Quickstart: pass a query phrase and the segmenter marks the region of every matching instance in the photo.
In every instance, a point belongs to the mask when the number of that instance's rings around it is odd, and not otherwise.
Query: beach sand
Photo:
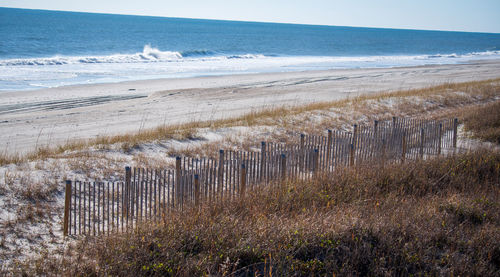
[[[73,139],[81,139],[132,132],[161,125],[218,119],[232,117],[256,110],[287,105],[299,105],[315,102],[336,100],[361,94],[427,87],[448,82],[460,82],[500,78],[500,59],[457,65],[440,65],[413,67],[368,69],[341,69],[337,70],[237,75],[175,79],[144,80],[116,83],[70,86],[32,91],[10,92],[0,93],[0,151],[8,153],[24,153],[34,150],[38,147],[55,146]]]

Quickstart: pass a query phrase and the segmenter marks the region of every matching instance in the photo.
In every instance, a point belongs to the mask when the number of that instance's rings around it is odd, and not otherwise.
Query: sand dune
[[[496,78],[500,77],[500,59],[459,65],[444,65],[400,68],[356,69],[239,75],[177,79],[160,79],[107,84],[72,86],[21,92],[6,92],[0,94],[0,151],[11,153],[23,153],[41,146],[49,145],[53,146],[75,138],[86,138],[135,131],[160,125],[202,120],[209,120],[234,116],[265,107],[301,104],[320,101],[334,100],[366,93],[424,87],[450,82],[460,82]]]

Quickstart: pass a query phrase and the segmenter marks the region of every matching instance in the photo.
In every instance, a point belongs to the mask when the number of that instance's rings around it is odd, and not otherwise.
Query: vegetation
[[[137,232],[106,237],[71,239],[60,245],[60,222],[62,195],[60,185],[68,173],[77,172],[92,179],[122,174],[124,164],[130,162],[127,158],[107,156],[105,150],[115,144],[136,163],[145,166],[164,166],[165,160],[142,153],[141,144],[171,139],[180,140],[196,138],[200,128],[213,129],[240,126],[269,126],[271,130],[310,132],[351,124],[359,120],[388,119],[393,116],[415,116],[424,114],[429,118],[459,117],[466,130],[479,139],[498,143],[500,112],[498,98],[500,79],[486,81],[451,84],[422,89],[366,95],[334,102],[318,103],[300,107],[281,107],[253,112],[237,118],[160,127],[135,133],[71,142],[56,148],[38,150],[25,156],[0,154],[0,165],[17,164],[4,166],[4,178],[0,180],[0,196],[4,196],[6,211],[17,216],[0,223],[0,260],[9,261],[0,267],[0,274],[23,275],[66,275],[166,276],[219,275],[234,276],[275,275],[279,276],[340,275],[458,275],[499,276],[500,271],[500,154],[497,148],[477,150],[465,154],[394,165],[373,165],[360,168],[339,170],[333,174],[320,176],[311,182],[291,180],[248,193],[245,198],[168,215],[161,224],[144,224]],[[229,144],[247,150],[259,140],[278,141],[290,135],[273,131],[262,133],[261,137],[244,133]],[[215,153],[230,137],[222,141],[204,142],[181,151],[167,149],[171,155],[194,153],[200,155]],[[29,230],[34,225],[50,230],[43,236]],[[43,171],[43,179],[30,172],[35,170]],[[26,252],[29,244],[32,252]]]
[[[196,276],[205,275],[248,276],[274,275],[278,276],[291,275],[300,276],[333,274],[348,275],[468,275],[497,276],[500,272],[500,152],[479,150],[471,153],[411,163],[340,170],[330,175],[320,176],[312,182],[292,181],[272,185],[248,194],[246,198],[169,215],[161,225],[144,225],[134,234],[117,234],[109,237],[87,238],[64,250],[61,256],[46,255],[21,267],[20,273],[58,275],[116,275],[121,276],[154,275]]]
[[[465,128],[472,133],[474,137],[482,140],[500,144],[500,100],[486,105],[472,108],[467,114],[464,119]]]
[[[500,89],[500,78],[491,80],[458,83],[448,83],[426,88],[388,92],[361,95],[353,98],[327,102],[318,102],[307,105],[278,107],[256,110],[238,117],[209,121],[199,121],[174,125],[163,125],[150,129],[137,132],[110,136],[102,136],[87,140],[73,140],[56,147],[43,147],[25,155],[5,152],[0,154],[0,166],[13,163],[17,164],[30,160],[38,160],[56,156],[68,151],[74,151],[92,148],[105,149],[114,144],[120,144],[123,151],[128,151],[144,143],[170,139],[182,140],[196,138],[197,130],[204,128],[216,129],[225,127],[244,126],[270,126],[285,127],[290,130],[311,131],[311,126],[318,130],[326,124],[330,128],[339,121],[338,114],[344,114],[340,109],[349,109],[348,114],[356,113],[371,119],[388,119],[393,116],[413,116],[431,112],[436,109],[461,107],[483,101],[490,101],[496,98]],[[319,112],[323,118],[323,122],[311,124],[310,119],[307,114],[313,112]],[[390,108],[374,104],[376,102],[394,100],[395,104]],[[334,111],[334,119],[323,112]],[[416,98],[425,99],[428,103],[423,104]]]

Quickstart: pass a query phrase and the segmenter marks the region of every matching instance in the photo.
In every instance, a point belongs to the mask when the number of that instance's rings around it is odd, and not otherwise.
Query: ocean
[[[327,26],[226,21],[101,14],[0,8],[0,91],[28,90],[69,85],[100,83],[163,78],[174,78],[249,73],[278,72],[348,68],[372,68],[464,63],[473,60],[500,58],[500,34],[432,31]]]

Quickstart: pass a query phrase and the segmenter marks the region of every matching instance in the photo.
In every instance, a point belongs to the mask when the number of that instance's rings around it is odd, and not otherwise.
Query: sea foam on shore
[[[134,54],[118,54],[102,56],[58,56],[42,58],[32,58],[0,60],[0,91],[21,90],[56,87],[67,85],[101,83],[164,78],[178,78],[249,73],[283,72],[348,68],[376,68],[429,65],[436,64],[456,64],[479,60],[500,58],[500,51],[477,52],[465,54],[405,55],[353,56],[268,56],[260,54],[223,55],[200,51],[196,52],[188,52],[162,51],[147,44],[142,51]]]

